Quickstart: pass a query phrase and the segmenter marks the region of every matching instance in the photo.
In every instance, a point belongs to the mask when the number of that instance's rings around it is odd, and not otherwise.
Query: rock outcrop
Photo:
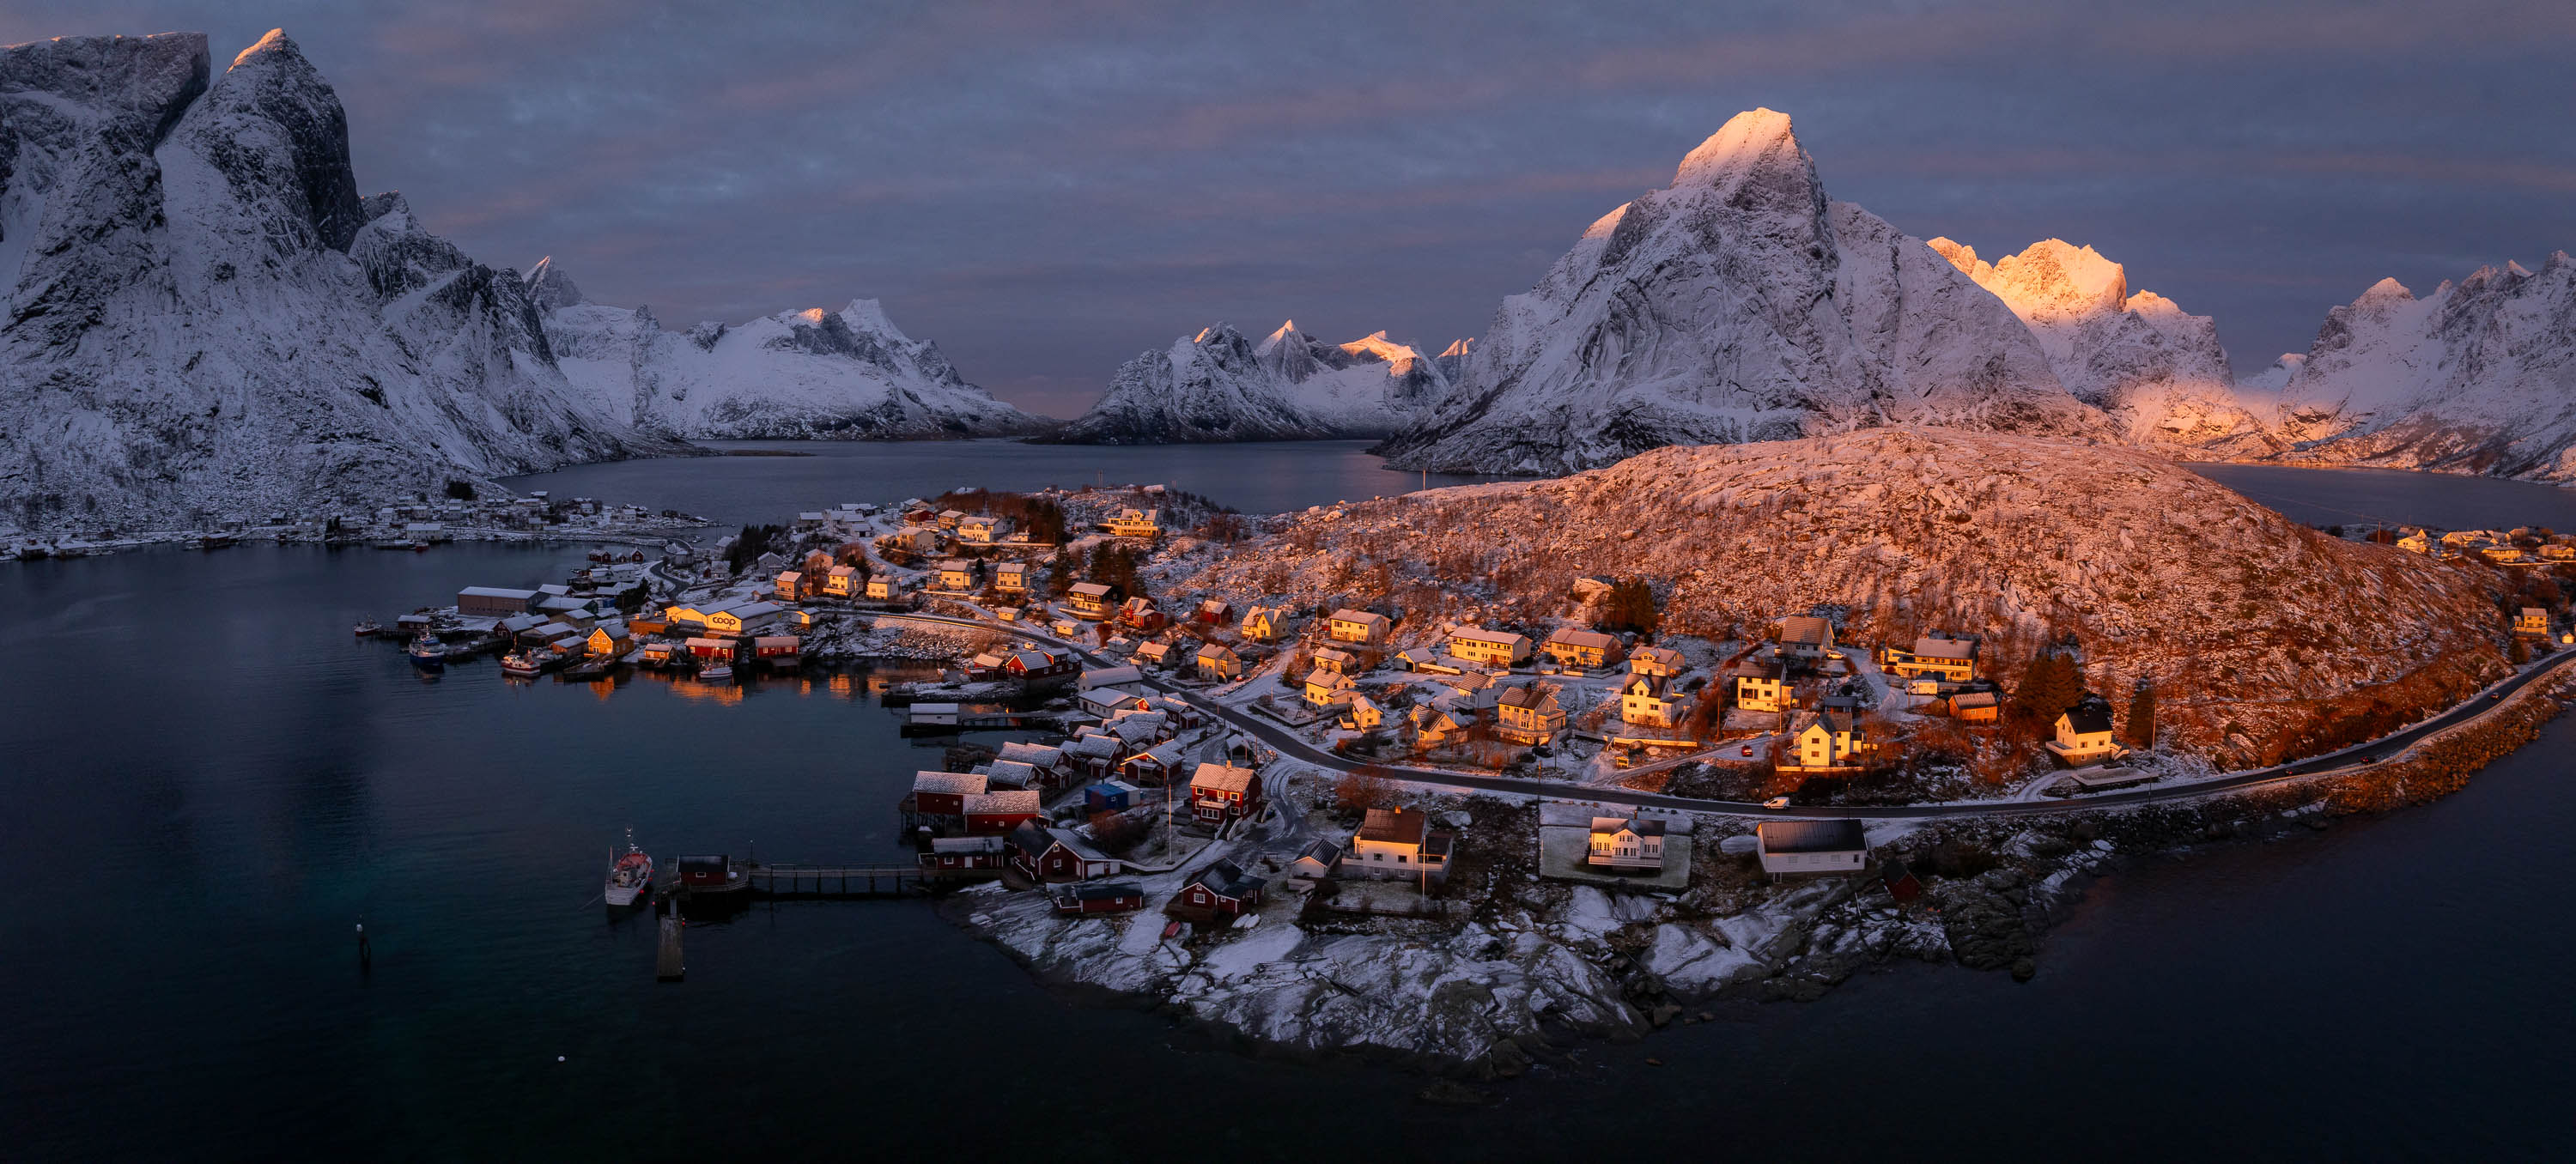
[[[189,524],[214,516],[327,507],[585,460],[668,450],[580,407],[557,369],[516,274],[480,266],[418,226],[397,195],[361,199],[349,161],[345,114],[329,86],[283,32],[270,32],[214,79],[202,34],[60,39],[0,48],[0,526]]]

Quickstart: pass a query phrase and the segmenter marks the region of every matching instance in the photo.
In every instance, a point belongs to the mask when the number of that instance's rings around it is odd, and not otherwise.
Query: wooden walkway
[[[926,880],[917,865],[750,865],[744,869],[753,897],[776,898],[843,899],[911,896],[926,891]]]

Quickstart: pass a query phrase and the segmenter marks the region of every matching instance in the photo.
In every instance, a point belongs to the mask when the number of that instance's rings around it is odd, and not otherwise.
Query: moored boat
[[[642,897],[650,897],[654,875],[653,860],[636,845],[629,828],[625,853],[613,853],[604,889],[605,902],[612,907],[630,907]]]
[[[406,648],[406,655],[414,665],[426,669],[443,669],[446,658],[446,649],[433,635],[424,633],[411,641]]]
[[[507,676],[519,678],[530,678],[542,673],[543,668],[541,664],[534,656],[522,653],[513,652],[503,655],[500,664],[500,670]]]
[[[355,623],[353,630],[356,637],[364,638],[378,636],[382,631],[382,625],[371,619],[362,619]]]
[[[734,669],[729,663],[717,662],[699,669],[696,677],[703,682],[730,682],[734,677]]]

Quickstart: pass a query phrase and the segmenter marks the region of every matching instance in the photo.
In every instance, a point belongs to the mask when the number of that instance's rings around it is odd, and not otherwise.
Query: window
[[[1396,854],[1395,859],[1396,863],[1407,863],[1407,856],[1403,854]]]

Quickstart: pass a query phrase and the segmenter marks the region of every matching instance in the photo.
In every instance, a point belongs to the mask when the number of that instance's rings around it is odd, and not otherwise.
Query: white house
[[[1384,643],[1391,630],[1391,621],[1385,615],[1344,608],[1333,611],[1328,617],[1328,634],[1333,640],[1368,644]]]
[[[1587,861],[1590,865],[1614,869],[1640,869],[1661,870],[1663,862],[1664,822],[1634,817],[1593,817],[1590,823]]]
[[[2054,722],[2055,738],[2044,743],[2044,747],[2070,765],[2082,765],[2111,757],[2121,750],[2113,736],[2113,708],[2099,695],[2087,692],[2078,702],[2061,713]]]
[[[1759,861],[1764,872],[1775,878],[1792,875],[1850,873],[1866,868],[1868,848],[1861,822],[1854,819],[1802,821],[1763,821],[1757,825]]]
[[[1341,868],[1341,875],[1385,879],[1413,879],[1426,876],[1434,880],[1444,880],[1454,839],[1448,833],[1431,831],[1427,814],[1417,809],[1367,809],[1362,827],[1355,833]]]

